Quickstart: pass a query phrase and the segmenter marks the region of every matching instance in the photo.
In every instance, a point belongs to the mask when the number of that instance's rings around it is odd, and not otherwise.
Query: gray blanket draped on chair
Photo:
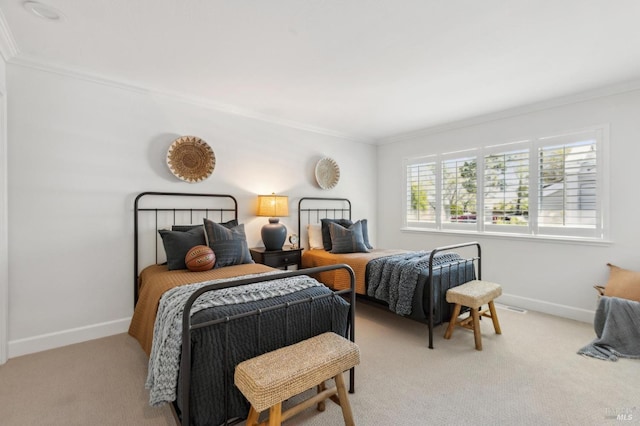
[[[618,357],[631,358],[640,358],[640,302],[614,297],[602,296],[595,314],[594,327],[597,338],[577,352],[580,354],[604,360],[618,361]]]

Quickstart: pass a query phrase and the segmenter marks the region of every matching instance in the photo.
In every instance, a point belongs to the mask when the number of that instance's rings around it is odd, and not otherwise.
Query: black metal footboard
[[[427,288],[429,293],[428,302],[428,311],[426,312],[428,325],[428,335],[429,348],[433,350],[433,328],[436,323],[436,319],[438,324],[447,320],[446,316],[449,312],[448,305],[446,301],[446,292],[449,288],[457,286],[474,279],[481,279],[481,248],[479,242],[469,242],[458,244],[440,247],[433,249],[430,254],[427,282]],[[478,253],[475,257],[465,258],[451,262],[442,265],[434,266],[434,257],[439,253],[465,247],[475,247]]]
[[[195,336],[202,331],[218,327],[222,336],[224,348],[220,348],[221,360],[216,360],[222,364],[224,383],[224,395],[219,397],[224,399],[224,424],[235,424],[243,419],[229,414],[230,394],[233,388],[232,378],[236,363],[233,359],[234,343],[240,336],[233,336],[232,326],[235,322],[250,321],[256,332],[255,352],[265,352],[274,348],[266,349],[260,347],[262,329],[268,326],[263,318],[275,312],[284,322],[283,335],[284,346],[295,343],[298,336],[288,336],[288,331],[295,321],[296,327],[300,327],[300,316],[296,312],[303,310],[313,313],[313,305],[328,302],[332,298],[344,299],[348,299],[348,313],[346,329],[346,337],[355,342],[354,322],[355,316],[355,276],[353,270],[347,265],[341,264],[280,273],[218,283],[201,287],[191,295],[185,305],[182,320],[182,344],[180,364],[178,399],[173,404],[174,414],[181,425],[190,425],[195,423],[192,411],[192,374],[193,362],[197,359],[192,351]],[[351,285],[349,289],[327,292],[319,295],[282,303],[201,322],[194,323],[191,310],[195,302],[202,294],[216,290],[301,275],[310,275],[335,269],[345,269],[350,275]],[[304,317],[306,323],[303,327],[308,327],[307,335],[315,333],[315,323],[321,320],[311,314]],[[355,392],[355,373],[353,367],[350,371],[350,393]]]
[[[412,303],[412,312],[408,317],[428,324],[429,339],[429,348],[433,349],[433,327],[449,320],[451,313],[450,305],[446,301],[446,291],[450,288],[475,279],[481,279],[481,251],[479,242],[467,242],[463,243],[435,248],[430,253],[427,267],[426,262],[422,264]],[[304,197],[299,200],[298,207],[298,234],[303,245],[308,238],[307,225],[320,224],[323,218],[336,219],[352,219],[352,208],[350,200],[344,198]],[[433,263],[436,255],[452,250],[467,247],[476,247],[477,252],[475,256],[463,258],[442,264]],[[388,300],[380,300],[360,293],[358,297],[388,305]],[[368,271],[366,286],[370,285]]]

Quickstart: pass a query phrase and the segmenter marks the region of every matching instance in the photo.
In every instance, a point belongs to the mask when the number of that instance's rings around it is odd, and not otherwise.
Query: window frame
[[[561,145],[564,146],[576,143],[579,139],[587,137],[595,139],[596,153],[596,206],[595,210],[596,220],[593,228],[582,228],[574,226],[545,226],[540,224],[540,207],[538,202],[539,196],[538,191],[540,179],[540,171],[536,162],[537,169],[535,186],[536,194],[536,219],[534,233],[539,235],[575,237],[597,239],[603,239],[607,237],[608,228],[605,224],[605,218],[609,215],[604,212],[608,205],[608,191],[605,187],[605,178],[608,174],[607,162],[603,159],[608,157],[604,152],[608,144],[603,142],[608,136],[608,128],[600,127],[596,127],[558,135],[538,138],[534,143],[535,155],[534,162],[538,157],[541,148]]]
[[[477,228],[477,212],[480,206],[478,198],[478,153],[479,149],[475,149],[445,153],[439,156],[439,165],[440,169],[439,173],[440,179],[440,183],[438,187],[440,190],[439,195],[437,198],[439,202],[438,214],[439,222],[439,227],[444,230],[464,230],[471,231]],[[443,165],[445,162],[456,161],[467,161],[469,160],[476,160],[476,190],[475,194],[476,214],[476,222],[474,223],[456,222],[446,221],[446,217],[451,217],[451,213],[445,213],[442,190],[444,183],[444,172]]]
[[[482,230],[486,232],[505,233],[527,235],[532,235],[531,212],[531,162],[532,140],[524,140],[522,141],[510,142],[503,144],[488,146],[483,149],[482,188],[483,212]],[[525,150],[528,152],[528,194],[529,214],[526,226],[514,225],[507,225],[487,224],[484,220],[484,211],[486,196],[486,189],[485,170],[486,158],[491,155],[512,153]]]
[[[428,228],[437,229],[439,226],[439,213],[439,201],[436,195],[436,205],[434,215],[436,220],[432,221],[410,221],[408,215],[409,217],[408,195],[411,189],[408,185],[408,167],[420,164],[430,164],[433,162],[435,165],[435,179],[434,186],[436,189],[436,193],[438,193],[437,189],[439,185],[440,179],[439,180],[440,168],[439,155],[429,155],[425,156],[410,158],[405,158],[403,165],[405,192],[405,198],[403,204],[404,207],[403,214],[405,226],[416,228]]]
[[[436,221],[428,223],[408,220],[408,204],[405,198],[403,213],[404,229],[421,229],[439,232],[463,232],[503,236],[602,241],[609,239],[609,194],[607,177],[609,176],[609,124],[603,124],[555,134],[529,138],[459,151],[403,158],[404,172],[403,186],[408,191],[407,166],[419,164],[425,160],[436,163],[437,194]],[[596,220],[594,227],[564,226],[540,226],[539,221],[539,213],[538,205],[540,173],[538,166],[538,156],[540,148],[559,145],[570,145],[586,137],[594,139],[596,152],[595,207]],[[485,224],[485,160],[488,155],[521,151],[528,150],[529,161],[528,202],[528,225]],[[443,174],[443,162],[452,159],[463,159],[475,156],[476,164],[476,223],[447,223],[444,219],[442,186]],[[563,212],[567,205],[563,204]]]

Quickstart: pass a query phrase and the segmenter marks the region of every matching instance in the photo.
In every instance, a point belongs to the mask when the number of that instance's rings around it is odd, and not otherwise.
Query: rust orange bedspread
[[[345,263],[350,266],[354,271],[356,279],[356,293],[366,295],[366,286],[365,279],[367,263],[371,260],[378,258],[407,252],[407,250],[393,249],[374,249],[367,253],[358,253],[336,254],[331,253],[324,250],[307,250],[303,251],[302,262],[302,267],[307,268]],[[314,275],[316,279],[334,290],[350,289],[350,280],[348,272],[342,269],[318,273]]]
[[[140,287],[139,298],[135,308],[129,329],[129,334],[138,340],[145,352],[150,355],[152,346],[154,325],[159,302],[163,293],[172,288],[182,285],[207,281],[217,279],[229,278],[244,275],[261,273],[275,270],[273,268],[260,264],[242,264],[199,272],[193,272],[186,270],[177,270],[169,271],[166,265],[153,265],[146,268],[140,273]]]

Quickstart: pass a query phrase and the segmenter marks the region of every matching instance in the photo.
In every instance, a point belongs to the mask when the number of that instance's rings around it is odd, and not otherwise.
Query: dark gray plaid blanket
[[[370,261],[367,268],[367,295],[389,303],[389,309],[400,315],[410,315],[412,311],[412,302],[420,273],[428,268],[429,263],[430,251],[416,251],[379,258]],[[433,267],[461,259],[458,254],[448,252],[434,255]]]
[[[584,355],[604,360],[617,361],[619,357],[630,358],[640,358],[640,302],[614,297],[602,296],[595,314],[594,327],[597,337],[591,343],[579,350],[578,354]]]

